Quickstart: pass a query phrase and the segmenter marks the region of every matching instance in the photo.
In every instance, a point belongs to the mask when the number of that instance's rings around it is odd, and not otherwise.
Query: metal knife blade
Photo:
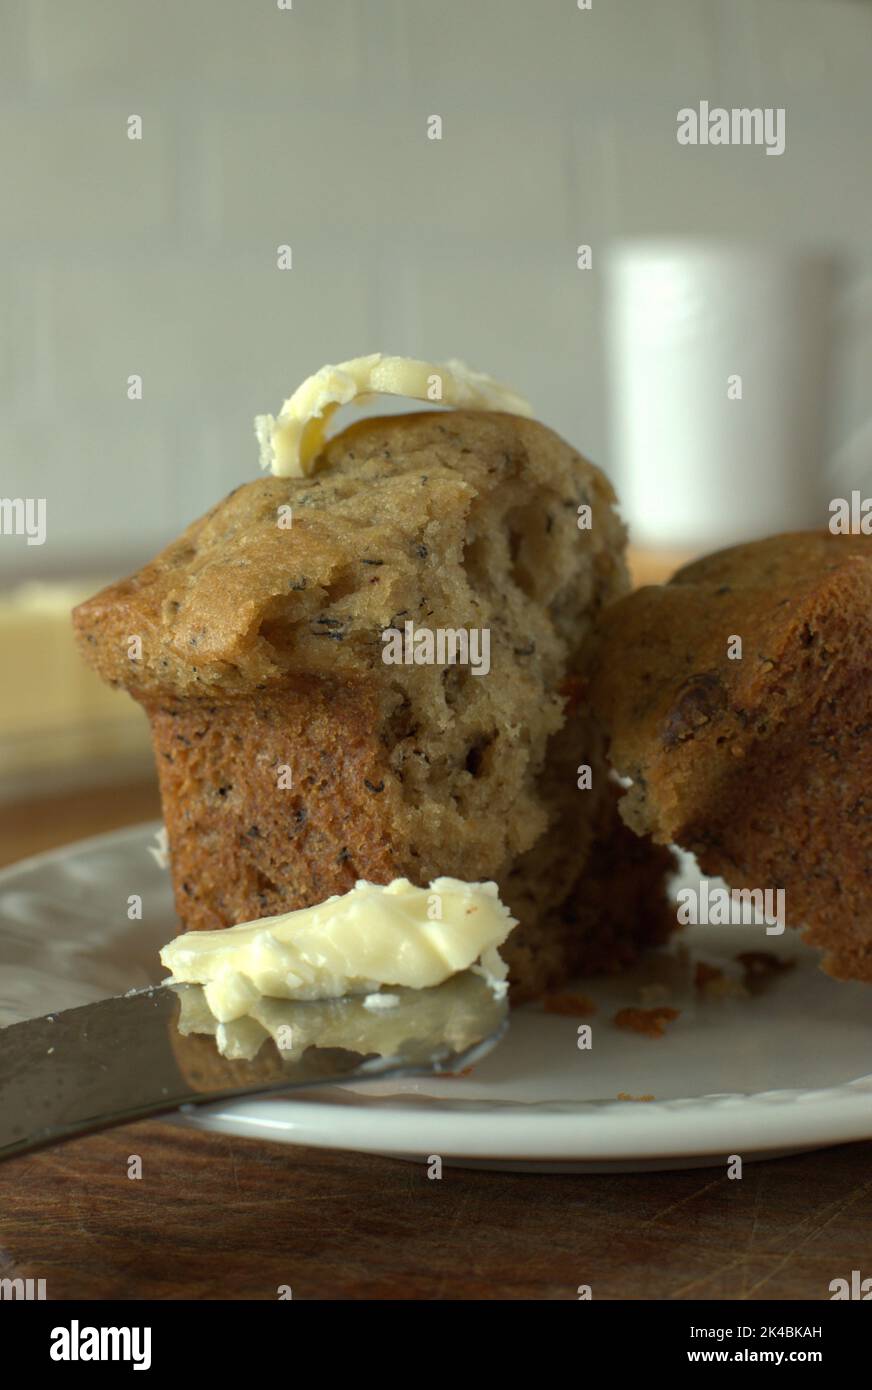
[[[0,1159],[143,1117],[229,1098],[368,1078],[457,1071],[480,1059],[496,1044],[507,1026],[507,1005],[481,976],[469,970],[430,990],[394,990],[394,1006],[373,1011],[359,996],[313,1003],[262,999],[243,1020],[221,1025],[211,1014],[199,985],[165,985],[8,1026],[0,1031]]]

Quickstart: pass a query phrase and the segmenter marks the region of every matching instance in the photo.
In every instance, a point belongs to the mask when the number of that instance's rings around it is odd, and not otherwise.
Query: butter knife
[[[200,985],[167,984],[11,1025],[0,1031],[0,1159],[145,1117],[232,1098],[390,1076],[460,1071],[483,1058],[497,1043],[507,1027],[507,1003],[482,975],[469,970],[434,988],[316,1002],[262,1000],[242,1019],[223,1024],[212,1016]]]

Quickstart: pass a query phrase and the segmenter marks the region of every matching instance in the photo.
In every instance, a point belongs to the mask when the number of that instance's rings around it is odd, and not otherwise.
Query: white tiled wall
[[[759,236],[782,243],[828,245],[853,258],[835,433],[855,474],[872,470],[872,431],[864,431],[872,370],[872,7],[863,0],[594,0],[588,12],[571,0],[297,0],[285,11],[272,0],[0,0],[0,495],[47,496],[50,539],[43,549],[0,538],[0,576],[136,563],[257,467],[251,417],[275,408],[305,374],[324,362],[378,349],[431,357],[460,356],[522,388],[546,419],[607,468],[609,453],[599,315],[602,254],[614,238],[650,231]],[[725,104],[785,105],[790,139],[780,160],[753,149],[686,149],[675,142],[675,111],[704,97]],[[594,271],[576,270],[575,246],[594,246]],[[293,270],[276,269],[276,246],[293,247]],[[428,115],[444,121],[442,142],[425,138]],[[130,374],[143,377],[143,400],[126,399]],[[142,117],[143,140],[126,138],[131,114]]]

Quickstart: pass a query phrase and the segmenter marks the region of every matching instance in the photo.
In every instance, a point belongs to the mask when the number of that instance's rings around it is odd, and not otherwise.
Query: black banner
[[[443,1364],[447,1374],[459,1374],[476,1346],[493,1373],[505,1359],[513,1367],[540,1319],[554,1329],[555,1342],[534,1344],[540,1380],[567,1374],[566,1360],[578,1362],[579,1374],[599,1363],[619,1373],[642,1370],[650,1374],[722,1365],[812,1366],[833,1374],[856,1364],[869,1342],[869,1313],[849,1297],[821,1302],[639,1302],[566,1299],[581,1306],[560,1310],[559,1301],[499,1304],[443,1301],[437,1304],[374,1302],[337,1303],[289,1299],[272,1302],[94,1302],[2,1301],[0,1320],[5,1354],[23,1368],[59,1376],[93,1376],[108,1368],[115,1374],[165,1374],[183,1370],[201,1376],[288,1372],[293,1376],[322,1355],[331,1376],[345,1360],[370,1374],[394,1375],[398,1357],[405,1361],[408,1376],[426,1372],[429,1381]],[[409,1361],[408,1334],[418,1329],[426,1338],[425,1367]],[[444,1336],[446,1321],[465,1335],[462,1343]]]

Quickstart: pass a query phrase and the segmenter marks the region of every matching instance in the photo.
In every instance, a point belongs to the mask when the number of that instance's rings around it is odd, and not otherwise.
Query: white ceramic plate
[[[588,1171],[722,1164],[733,1153],[748,1159],[872,1137],[872,991],[860,985],[834,983],[816,968],[816,957],[791,934],[767,937],[762,926],[688,928],[671,948],[652,954],[634,974],[578,986],[596,1005],[591,1050],[577,1047],[580,1018],[545,1014],[538,1005],[514,1011],[507,1039],[469,1077],[375,1082],[308,1093],[301,1100],[277,1097],[223,1104],[179,1117],[180,1123],[283,1142],[375,1152],[473,1165]],[[113,833],[24,861],[0,873],[0,1024],[92,1001],[162,979],[157,950],[178,931],[168,877],[147,851],[159,827],[155,824]],[[735,954],[762,949],[795,962],[760,995],[711,998],[694,989],[694,963],[701,959],[739,975]],[[663,1002],[682,1011],[658,1040],[620,1030],[611,1021],[618,1008]],[[128,897],[142,897],[143,920],[128,919]],[[656,1097],[646,1102],[618,1099],[619,1094]]]

